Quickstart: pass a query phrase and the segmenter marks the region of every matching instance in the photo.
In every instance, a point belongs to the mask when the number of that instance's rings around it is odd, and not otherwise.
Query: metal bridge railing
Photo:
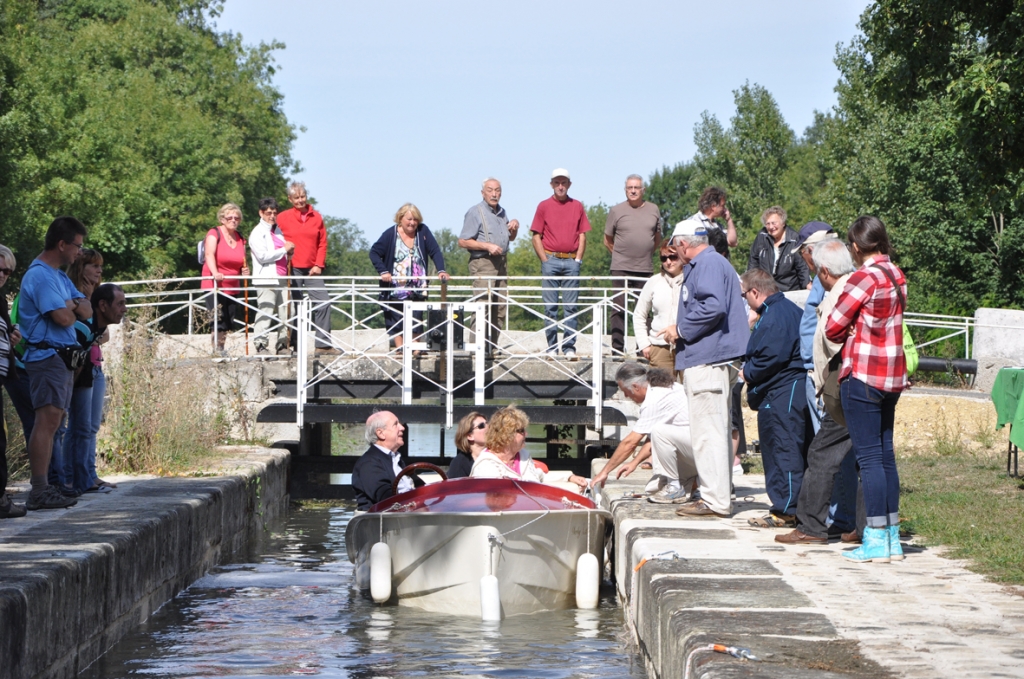
[[[454,394],[472,383],[475,404],[481,405],[488,388],[529,361],[544,361],[561,379],[590,388],[595,409],[595,427],[600,428],[603,366],[613,356],[609,338],[605,333],[618,291],[612,287],[611,278],[579,277],[577,309],[571,317],[577,320],[578,356],[593,363],[589,378],[582,378],[569,362],[547,360],[545,333],[546,318],[542,296],[542,276],[503,279],[453,278],[442,288],[436,279],[430,279],[427,301],[402,301],[402,349],[392,350],[384,321],[384,308],[397,302],[381,299],[378,277],[316,277],[324,282],[332,319],[331,346],[343,354],[323,357],[322,369],[311,375],[306,361],[297,361],[297,422],[301,425],[308,390],[326,380],[334,379],[346,360],[366,359],[380,375],[401,387],[403,403],[411,403],[414,381],[429,382],[442,393],[448,415],[446,425],[451,426]],[[127,320],[178,349],[176,355],[196,358],[213,354],[213,342],[199,336],[208,331],[218,332],[218,318],[204,306],[215,289],[200,289],[201,278],[122,281],[131,313]],[[299,356],[307,356],[317,306],[307,297],[294,301],[288,294],[297,290],[281,287],[286,303],[271,316],[270,332],[284,332],[295,336]],[[909,313],[905,321],[913,328],[949,330],[941,336],[918,342],[919,349],[963,335],[966,357],[970,358],[973,318]],[[230,330],[234,336],[245,335],[244,354],[257,336],[250,331],[258,316],[257,295],[261,288],[246,280],[237,296],[243,310]],[[445,364],[440,378],[419,368],[418,353],[429,350],[435,331],[448,339],[437,357]],[[506,305],[505,324],[499,344],[492,344],[485,320],[485,309],[494,304]],[[474,366],[472,379],[456,382],[454,362],[457,355],[471,355]],[[629,289],[625,297],[625,339],[632,335],[632,313],[639,291]],[[555,324],[560,335],[570,332],[563,317]],[[472,286],[483,280],[489,284],[484,290]],[[466,338],[460,347],[453,340],[458,336]]]

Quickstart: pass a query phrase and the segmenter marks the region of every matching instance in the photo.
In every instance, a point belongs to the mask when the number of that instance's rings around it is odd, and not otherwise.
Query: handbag
[[[913,375],[917,370],[919,363],[919,355],[914,341],[905,320],[902,322],[903,340],[903,347],[905,358],[907,372],[908,376]],[[893,284],[898,298],[900,302],[902,312],[906,312],[906,300],[902,292],[893,275],[885,268],[877,264],[873,264],[872,267],[881,270]]]

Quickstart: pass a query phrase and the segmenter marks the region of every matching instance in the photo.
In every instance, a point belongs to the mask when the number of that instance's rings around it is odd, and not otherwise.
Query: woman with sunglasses
[[[530,419],[514,405],[510,405],[497,411],[488,423],[486,439],[487,446],[478,454],[470,475],[475,478],[503,478],[544,483],[560,482],[564,480],[564,473],[542,471],[533,461],[525,449],[526,433]],[[588,479],[574,474],[569,474],[567,480],[583,489],[588,485]]]
[[[450,464],[447,475],[449,479],[469,477],[473,464],[480,452],[484,450],[488,426],[487,418],[480,413],[473,411],[461,419],[456,430],[455,441],[457,449],[457,454]]]
[[[669,245],[670,238],[665,238],[660,245],[661,270],[647,281],[642,289],[633,314],[634,333],[637,343],[638,352],[647,359],[652,367],[659,368],[673,375],[675,374],[675,348],[664,339],[660,333],[664,328],[675,325],[680,291],[683,280],[682,270],[683,265],[674,248]]]
[[[250,271],[245,262],[245,239],[238,230],[242,217],[241,209],[233,203],[227,203],[218,210],[217,218],[221,225],[208,231],[204,242],[205,261],[202,271],[202,289],[216,288],[217,292],[206,297],[206,308],[212,312],[216,303],[218,318],[216,333],[211,330],[215,351],[224,354],[226,335],[233,325],[240,306],[237,299],[240,292],[237,276],[250,276]]]

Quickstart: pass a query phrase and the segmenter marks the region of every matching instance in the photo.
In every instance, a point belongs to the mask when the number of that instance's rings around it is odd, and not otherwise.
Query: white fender
[[[497,577],[493,575],[484,575],[480,581],[480,589],[481,617],[483,621],[500,621],[502,617],[501,612],[499,585]]]
[[[593,609],[597,608],[599,601],[600,569],[597,557],[589,552],[580,556],[577,563],[576,580],[576,591],[575,589],[577,607],[583,609]]]
[[[387,543],[379,542],[373,545],[370,554],[370,586],[371,596],[374,602],[380,604],[386,602],[391,598],[392,586],[392,564],[391,551]]]

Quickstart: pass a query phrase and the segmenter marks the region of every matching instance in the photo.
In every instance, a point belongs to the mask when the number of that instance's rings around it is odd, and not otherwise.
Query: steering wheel
[[[397,494],[398,485],[401,479],[407,476],[414,476],[418,478],[418,472],[424,470],[428,470],[439,474],[442,480],[447,480],[447,476],[444,470],[440,467],[431,463],[423,462],[417,462],[404,467],[394,480],[391,487],[392,495]]]

